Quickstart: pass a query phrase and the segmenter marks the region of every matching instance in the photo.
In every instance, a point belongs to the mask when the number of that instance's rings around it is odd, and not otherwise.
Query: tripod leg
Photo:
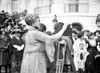
[[[69,48],[67,47],[66,49],[68,57],[71,63],[72,68],[74,72],[75,73],[76,73],[76,70],[75,65],[73,61],[73,57],[71,55]]]

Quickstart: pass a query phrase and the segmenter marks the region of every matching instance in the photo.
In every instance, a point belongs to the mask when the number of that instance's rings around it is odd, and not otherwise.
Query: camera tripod
[[[61,40],[63,41],[58,42],[58,47],[57,56],[57,60],[56,69],[56,73],[63,73],[64,60],[65,56],[65,52],[66,44],[65,40]]]
[[[56,67],[56,73],[63,73],[64,64],[65,58],[65,54],[67,54],[69,59],[71,63],[72,68],[74,73],[76,73],[76,69],[74,64],[72,56],[68,47],[66,46],[68,46],[66,42],[67,41],[63,39],[66,39],[66,36],[63,36],[62,39],[64,40],[59,41],[58,44],[57,56]]]

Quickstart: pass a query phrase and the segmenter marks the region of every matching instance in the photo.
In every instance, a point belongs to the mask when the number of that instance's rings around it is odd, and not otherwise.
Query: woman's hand
[[[63,27],[65,29],[66,31],[66,29],[68,25],[69,24],[64,24]]]

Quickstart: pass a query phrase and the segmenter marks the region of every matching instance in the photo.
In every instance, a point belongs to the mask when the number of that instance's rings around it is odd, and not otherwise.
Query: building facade
[[[70,24],[74,22],[79,22],[83,25],[84,29],[88,29],[92,31],[94,31],[98,28],[97,27],[95,23],[96,17],[98,13],[99,15],[100,11],[100,0],[0,0],[0,10],[4,10],[9,12],[11,13],[16,12],[20,12],[20,10],[27,10],[29,14],[30,13],[31,13],[35,14],[33,13],[39,14],[41,18],[41,22],[42,22],[46,25],[48,30],[52,30],[53,28],[52,20],[54,19],[54,15],[56,14],[59,22],[63,22],[67,24]]]

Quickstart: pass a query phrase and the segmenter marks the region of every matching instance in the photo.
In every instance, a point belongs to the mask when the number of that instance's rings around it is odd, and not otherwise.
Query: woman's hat
[[[32,15],[34,14],[28,14],[25,19],[25,23],[26,21],[27,25],[31,25],[34,24],[39,17],[39,15],[37,14]]]
[[[96,35],[97,31],[100,35],[100,30],[97,30],[93,33]]]
[[[46,31],[46,27],[45,24],[41,23],[40,22],[40,26],[39,30],[43,32]]]

